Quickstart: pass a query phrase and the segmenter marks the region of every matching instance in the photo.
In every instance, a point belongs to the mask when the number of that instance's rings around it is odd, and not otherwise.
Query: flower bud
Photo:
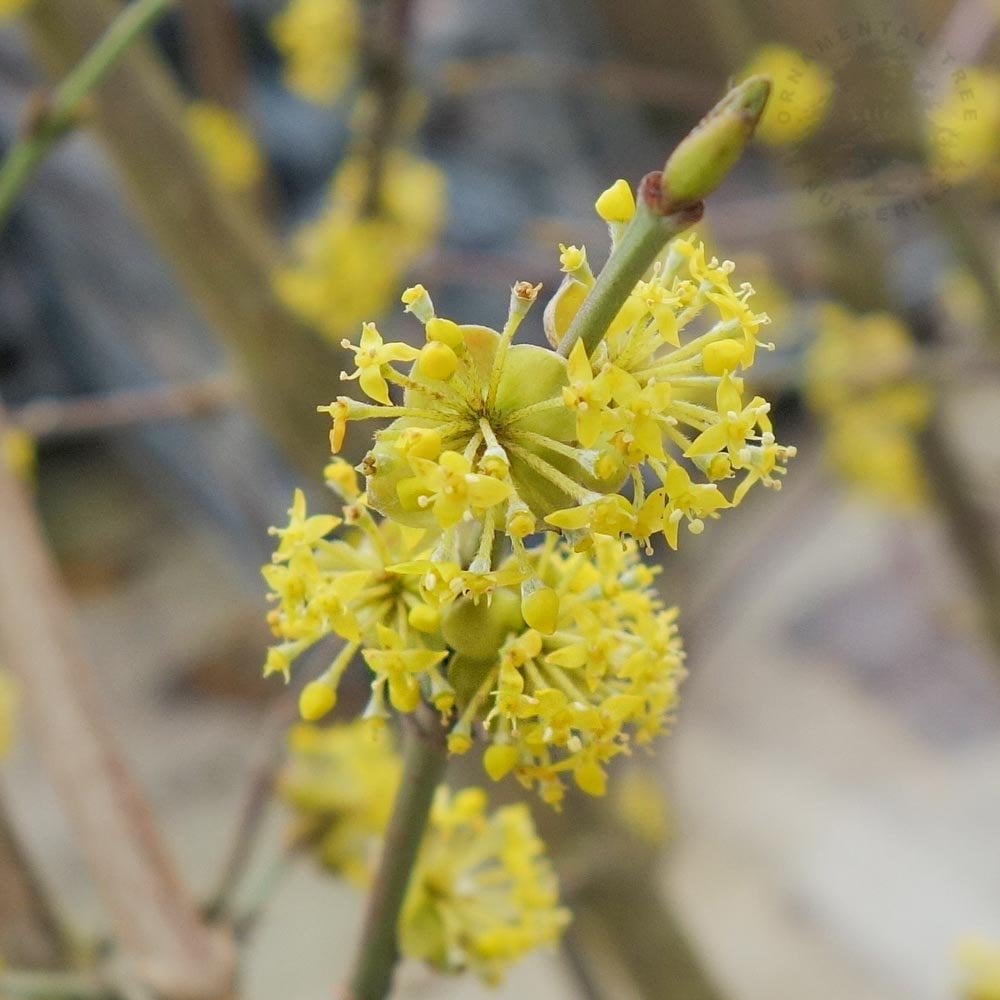
[[[452,649],[474,658],[485,658],[495,654],[509,633],[521,627],[520,603],[517,594],[508,589],[499,589],[493,593],[490,601],[483,597],[476,603],[470,598],[461,598],[447,607],[442,616],[441,630],[445,640]]]
[[[629,184],[623,179],[619,179],[599,196],[595,204],[596,213],[607,223],[626,223],[631,219],[635,211],[635,199]]]
[[[336,693],[331,687],[322,681],[312,681],[305,686],[300,694],[299,701],[300,716],[305,720],[311,722],[317,721],[325,716],[336,704]]]
[[[435,316],[425,324],[425,333],[429,342],[439,342],[445,344],[454,350],[458,348],[463,341],[463,333],[461,327],[453,321]]]
[[[431,341],[422,349],[417,363],[420,373],[426,377],[434,380],[443,381],[448,379],[455,373],[458,362],[455,352],[448,344],[438,341]]]
[[[742,154],[765,108],[770,91],[770,79],[762,76],[752,76],[728,92],[722,99],[682,141],[668,159],[663,173],[662,210],[667,212],[698,203],[718,187]]]

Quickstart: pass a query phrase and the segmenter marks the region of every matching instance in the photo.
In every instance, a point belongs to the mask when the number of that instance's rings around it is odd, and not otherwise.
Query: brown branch
[[[200,96],[233,110],[238,108],[243,94],[245,78],[245,67],[242,53],[238,19],[235,11],[226,0],[181,0],[181,40],[186,62]]]
[[[292,317],[274,294],[271,281],[279,260],[278,248],[258,216],[248,205],[220,188],[184,130],[184,102],[168,70],[146,42],[136,44],[108,80],[93,95],[95,121],[109,153],[152,239],[173,269],[181,285],[234,355],[252,391],[247,396],[265,428],[290,457],[312,472],[321,467],[327,452],[316,408],[343,391],[338,379],[342,355]],[[57,74],[65,74],[110,21],[117,6],[106,0],[34,0],[25,16],[42,56]]]
[[[60,920],[12,825],[2,800],[0,800],[0,951],[5,961],[19,967],[32,968],[64,968],[70,957],[70,948]]]
[[[234,948],[226,932],[204,925],[192,897],[181,882],[159,836],[150,811],[117,746],[99,701],[95,681],[81,653],[71,605],[62,587],[24,487],[4,465],[0,469],[0,630],[4,660],[18,678],[29,725],[78,841],[106,903],[121,950],[134,976],[165,1000],[220,1000],[233,997]],[[0,435],[6,420],[0,411]]]
[[[237,397],[237,388],[231,377],[219,376],[195,381],[148,388],[122,390],[96,395],[74,398],[37,399],[10,412],[9,422],[35,440],[71,437],[114,430],[156,421],[203,416],[230,407]]]

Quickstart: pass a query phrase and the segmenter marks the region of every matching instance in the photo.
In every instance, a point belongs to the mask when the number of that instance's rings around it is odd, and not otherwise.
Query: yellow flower
[[[525,787],[536,786],[546,801],[558,805],[564,793],[564,777],[570,777],[588,794],[605,794],[604,764],[629,749],[632,741],[647,742],[667,725],[676,706],[679,686],[684,676],[682,645],[676,629],[676,609],[665,609],[650,585],[655,571],[640,563],[635,544],[601,540],[591,552],[574,552],[564,543],[551,538],[538,550],[530,550],[522,557],[531,563],[531,571],[551,589],[552,627],[545,632],[525,625],[509,630],[505,641],[480,646],[481,627],[454,639],[455,656],[448,674],[458,693],[459,716],[452,729],[464,750],[475,719],[484,718],[490,743],[483,758],[486,770],[495,781],[512,772]]]
[[[363,392],[377,402],[391,405],[384,369],[394,361],[411,361],[417,358],[420,352],[406,344],[396,343],[385,344],[374,324],[365,322],[358,347],[354,347],[347,339],[343,341],[341,346],[355,353],[356,370],[353,374],[341,373],[341,380],[358,379]]]
[[[278,50],[285,57],[285,76],[290,88],[304,97],[320,103],[334,103],[355,71],[358,44],[361,28],[361,17],[356,0],[290,0],[285,10],[272,21],[271,32]]]
[[[305,224],[293,237],[295,263],[277,273],[274,286],[282,300],[307,322],[334,341],[355,334],[362,322],[383,313],[400,287],[402,275],[436,239],[445,217],[445,185],[442,173],[432,164],[397,149],[389,151],[385,158],[379,199],[374,214],[363,204],[368,175],[365,160],[351,156],[342,163],[332,183],[325,207],[317,218]]]
[[[979,937],[970,937],[960,943],[958,956],[963,972],[961,995],[962,1000],[1000,1000],[1000,945],[988,941]]]
[[[349,421],[382,417],[396,418],[378,433],[364,464],[369,502],[384,515],[410,525],[451,529],[472,520],[482,525],[481,552],[471,571],[491,572],[491,535],[521,536],[542,525],[567,533],[576,545],[590,545],[596,536],[633,536],[648,545],[650,536],[661,532],[676,547],[678,521],[685,517],[695,534],[719,511],[738,504],[755,483],[777,488],[794,449],[777,444],[768,414],[770,405],[760,396],[743,403],[741,373],[752,366],[766,316],[750,308],[751,287],[745,283],[734,291],[729,279],[735,265],[707,256],[703,245],[693,237],[674,240],[634,289],[591,356],[579,342],[565,359],[551,350],[512,342],[539,289],[522,281],[513,287],[506,325],[498,331],[437,316],[427,290],[418,285],[403,294],[406,310],[424,324],[428,345],[448,347],[448,379],[432,378],[420,362],[406,371],[383,365],[381,376],[403,388],[401,402],[378,396],[376,407],[342,397],[326,408],[334,417],[333,443],[340,448]],[[561,340],[593,281],[583,248],[560,248],[566,278],[545,313],[546,334],[553,345]],[[416,453],[410,439],[415,432],[431,436],[446,458]],[[616,184],[601,206],[612,220],[625,213]],[[489,496],[475,495],[481,487],[489,487]]]
[[[293,811],[295,819],[292,835],[296,842],[309,844],[323,865],[361,886],[368,884],[402,773],[402,765],[387,731],[374,732],[358,720],[352,724],[325,728],[303,724],[292,727],[288,739],[288,758],[278,782],[278,794]]]
[[[226,187],[238,192],[251,191],[259,182],[263,172],[263,160],[253,138],[238,115],[220,105],[199,101],[187,106],[185,123],[190,135],[219,182]]]
[[[442,971],[453,973],[470,970],[491,985],[501,981],[507,968],[534,948],[557,943],[570,918],[568,911],[558,905],[557,881],[525,804],[503,807],[488,815],[485,795],[480,788],[468,788],[453,794],[443,785],[436,793],[428,829],[399,920],[399,946],[405,957],[423,960]]]
[[[673,823],[662,786],[650,770],[631,766],[622,774],[617,782],[613,805],[617,814],[627,828],[639,838],[654,847],[663,847],[670,839]]]
[[[1000,154],[1000,72],[991,69],[960,67],[949,74],[944,90],[928,113],[926,121],[926,139],[930,164],[937,176],[946,183],[962,183],[996,170]]]
[[[926,499],[926,477],[915,437],[928,420],[932,403],[930,390],[914,375],[918,352],[904,325],[889,313],[876,313],[858,316],[835,304],[828,304],[817,310],[817,336],[807,355],[804,370],[807,402],[820,420],[825,434],[825,450],[832,466],[846,482],[864,494],[897,506],[917,506]]]
[[[37,468],[37,452],[35,441],[26,433],[18,428],[8,428],[0,437],[0,460],[19,478],[29,484],[34,482]]]
[[[9,17],[18,14],[28,6],[31,0],[0,0],[0,17]]]
[[[755,136],[768,145],[779,146],[794,144],[806,138],[816,130],[826,116],[834,89],[831,73],[822,65],[806,58],[792,47],[776,44],[767,44],[758,49],[741,75],[745,78],[756,75],[768,76],[772,81],[771,96],[756,129]]]

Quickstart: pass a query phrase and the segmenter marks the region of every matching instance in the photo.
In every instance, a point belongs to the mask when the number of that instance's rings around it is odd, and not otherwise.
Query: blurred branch
[[[533,55],[514,53],[479,58],[450,60],[441,67],[440,83],[446,94],[463,97],[478,91],[518,89],[535,89],[550,93],[556,87],[578,92],[593,92],[626,100],[637,100],[650,105],[700,113],[718,97],[718,89],[711,80],[677,71],[613,60],[575,61],[547,54],[544,60]]]
[[[279,260],[279,250],[256,212],[220,187],[191,143],[184,128],[184,102],[168,70],[149,45],[140,42],[131,48],[109,82],[94,93],[95,118],[106,148],[125,181],[136,209],[182,286],[237,359],[249,386],[248,399],[268,432],[289,456],[313,473],[323,464],[328,449],[315,408],[343,391],[337,379],[342,354],[295,319],[273,293],[272,278]],[[34,0],[25,14],[39,49],[55,72],[62,73],[76,64],[89,45],[109,24],[116,6],[106,0]]]
[[[237,109],[244,91],[245,71],[241,50],[238,17],[234,9],[226,0],[180,0],[181,39],[186,59],[199,96],[231,109]]]
[[[923,433],[920,442],[928,479],[952,541],[971,580],[985,633],[993,647],[995,668],[1000,672],[1000,555],[995,546],[996,530],[991,520],[974,500],[967,474],[956,459],[954,447],[948,439],[939,406]]]
[[[39,95],[35,106],[29,108],[23,134],[0,167],[0,226],[4,222],[16,198],[37,167],[56,143],[76,125],[83,102],[124,56],[131,44],[161,16],[174,0],[136,0],[118,15],[90,50],[49,97]]]
[[[217,376],[196,381],[146,388],[125,390],[73,399],[37,399],[11,411],[9,418],[11,424],[35,440],[71,437],[114,430],[139,424],[170,419],[198,417],[231,407],[237,399],[237,386],[231,377]]]
[[[2,800],[0,800],[0,953],[7,962],[32,969],[61,967],[69,962],[71,947],[57,913],[18,837]],[[4,990],[0,983],[0,996]]]
[[[413,0],[368,0],[364,7],[364,28],[360,54],[362,87],[370,92],[374,100],[372,116],[358,143],[359,153],[367,163],[365,191],[361,201],[361,213],[366,216],[379,215],[386,155],[394,142],[406,87],[406,47],[411,21]]]
[[[226,933],[203,924],[193,899],[179,879],[154,824],[153,817],[118,748],[98,702],[94,677],[82,656],[70,606],[24,488],[7,467],[0,465],[0,610],[0,633],[5,661],[17,677],[34,738],[109,911],[120,948],[130,963],[130,972],[166,1000],[229,1000],[233,995],[234,948]],[[0,434],[6,421],[0,412]]]
[[[272,799],[275,781],[284,755],[284,735],[297,716],[298,691],[290,690],[284,693],[272,707],[262,726],[263,732],[260,738],[249,784],[239,816],[235,833],[219,878],[219,883],[207,907],[208,916],[215,919],[231,913],[233,897],[252,855],[253,847]]]

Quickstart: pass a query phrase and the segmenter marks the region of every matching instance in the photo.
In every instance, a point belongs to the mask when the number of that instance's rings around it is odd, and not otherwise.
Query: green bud
[[[490,602],[483,596],[476,603],[470,598],[461,597],[443,611],[441,629],[443,637],[451,648],[468,657],[483,658],[494,655],[509,633],[522,627],[523,622],[520,611],[520,598],[514,590],[502,588],[493,592]]]
[[[669,158],[663,172],[662,199],[664,212],[700,202],[719,186],[744,151],[763,112],[771,90],[770,80],[763,76],[752,76],[728,92],[722,99],[682,141]]]

